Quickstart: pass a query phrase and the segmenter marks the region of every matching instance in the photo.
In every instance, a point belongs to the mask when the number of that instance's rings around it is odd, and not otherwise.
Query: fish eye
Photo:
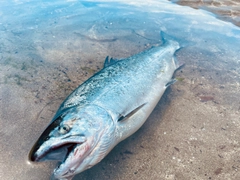
[[[44,139],[44,141],[46,141],[50,139],[49,135],[48,137],[47,135]]]
[[[58,132],[61,134],[65,134],[70,131],[70,127],[66,124],[63,125],[58,128]]]

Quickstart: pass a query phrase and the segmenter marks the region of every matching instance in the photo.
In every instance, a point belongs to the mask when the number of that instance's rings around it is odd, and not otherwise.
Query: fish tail
[[[161,31],[160,34],[162,43],[164,44],[167,43],[171,43],[175,48],[175,50],[177,50],[181,48],[178,40],[175,38],[169,35],[163,31]]]
[[[176,50],[173,56],[173,63],[175,66],[175,68],[176,70],[181,68],[186,64],[180,60],[177,59],[176,54],[178,51],[182,49],[182,47],[180,47],[180,48]]]
[[[184,47],[186,46],[182,46],[182,44],[184,44],[185,44],[184,42],[182,43],[183,42],[181,40],[176,38],[169,35],[163,31],[161,31],[160,34],[162,39],[161,40],[163,44],[168,43],[169,43],[175,48],[175,52],[173,56],[173,59],[172,59],[174,66],[175,64],[175,69],[178,69],[182,67],[183,65],[184,67],[184,62],[179,61],[176,57],[176,54]],[[180,43],[178,42],[181,42],[181,44],[180,46]]]

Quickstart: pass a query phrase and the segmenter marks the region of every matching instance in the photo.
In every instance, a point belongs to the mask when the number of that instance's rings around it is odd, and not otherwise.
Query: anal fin
[[[165,86],[166,88],[173,84],[178,80],[176,79],[171,79]]]

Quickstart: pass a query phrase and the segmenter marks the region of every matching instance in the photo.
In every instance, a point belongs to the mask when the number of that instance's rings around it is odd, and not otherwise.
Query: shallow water
[[[71,91],[97,71],[102,68],[104,59],[108,55],[115,58],[122,58],[130,56],[152,46],[161,44],[161,38],[158,32],[163,31],[175,38],[184,46],[177,54],[178,61],[185,62],[184,67],[176,72],[175,77],[182,79],[168,89],[147,121],[139,131],[116,147],[101,163],[75,177],[74,180],[81,179],[135,179],[240,179],[240,159],[239,155],[240,123],[239,119],[240,105],[240,54],[240,29],[229,21],[230,16],[223,21],[211,13],[198,9],[177,5],[166,0],[142,2],[130,1],[122,1],[117,3],[85,1],[81,3],[77,1],[37,1],[0,1],[0,128],[0,179],[15,180],[29,180],[49,179],[55,163],[48,163],[28,164],[27,155],[32,146],[51,119],[60,104]],[[204,8],[221,8],[221,6],[204,5]],[[193,1],[186,4],[190,5],[197,1]],[[231,5],[225,5],[231,9]]]

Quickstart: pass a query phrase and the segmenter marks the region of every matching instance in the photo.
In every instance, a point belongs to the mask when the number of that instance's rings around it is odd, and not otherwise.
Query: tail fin
[[[176,41],[174,38],[170,36],[166,33],[164,31],[160,31],[160,34],[161,40],[163,44],[170,40]]]
[[[184,64],[184,63],[178,60],[177,61],[176,54],[176,53],[180,51],[183,47],[182,43],[183,44],[185,44],[181,42],[183,42],[183,40],[175,38],[176,37],[173,37],[162,31],[160,33],[162,39],[162,43],[164,44],[166,43],[170,43],[173,47],[174,45],[175,51],[175,52],[173,56],[173,64],[175,65],[175,69],[177,69],[181,68]]]
[[[180,48],[176,50],[173,56],[173,60],[175,67],[176,70],[181,68],[186,64],[180,60],[179,61],[176,57],[176,53],[182,49],[182,47],[180,47]]]
[[[160,34],[162,39],[161,40],[163,44],[165,44],[169,43],[174,46],[176,50],[180,48],[180,46],[178,40],[177,40],[174,38],[165,33],[166,32],[161,31]]]
[[[185,40],[175,37],[171,36],[163,31],[160,31],[161,40],[163,44],[170,41],[174,42],[178,42],[179,46],[179,49],[185,47],[192,45],[194,44],[190,42],[189,42],[184,39]]]

